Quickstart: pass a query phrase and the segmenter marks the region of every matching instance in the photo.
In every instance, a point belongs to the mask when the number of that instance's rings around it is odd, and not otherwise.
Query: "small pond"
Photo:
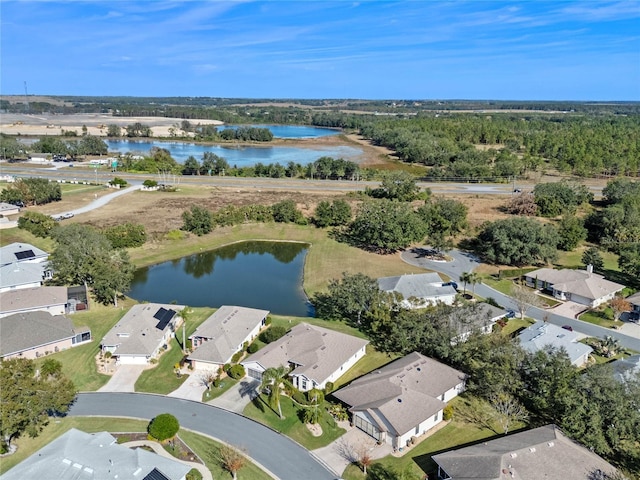
[[[313,316],[313,309],[302,288],[304,261],[308,248],[308,244],[287,242],[251,241],[235,244],[137,270],[130,290],[127,295],[139,301],[166,303],[174,302],[193,307],[235,305],[268,310],[275,314],[298,316]]]

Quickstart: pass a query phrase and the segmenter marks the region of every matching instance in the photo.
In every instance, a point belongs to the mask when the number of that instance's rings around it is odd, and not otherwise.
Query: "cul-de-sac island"
[[[639,103],[310,100],[3,96],[0,143],[0,386],[2,479],[378,479],[615,480],[640,476],[640,107]]]

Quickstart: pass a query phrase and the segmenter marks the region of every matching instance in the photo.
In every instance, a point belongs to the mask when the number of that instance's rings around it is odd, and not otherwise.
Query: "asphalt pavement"
[[[616,330],[602,327],[570,317],[560,315],[547,310],[532,306],[526,312],[527,316],[537,320],[543,320],[558,326],[569,325],[577,332],[588,336],[602,338],[606,335],[618,339],[622,346],[640,352],[640,336],[629,335]],[[472,272],[481,262],[472,254],[456,250],[452,250],[445,253],[453,259],[447,262],[434,261],[427,258],[408,251],[402,253],[402,259],[407,263],[427,269],[439,272],[449,276],[452,280],[460,282],[460,275],[465,272]],[[475,285],[475,294],[485,298],[492,298],[500,305],[506,309],[518,310],[516,303],[509,297],[485,284],[480,283]]]
[[[129,417],[149,420],[162,413],[169,413],[175,416],[183,427],[208,436],[228,444],[244,448],[249,456],[258,464],[276,478],[284,480],[329,480],[339,477],[308,451],[287,437],[245,417],[203,403],[157,395],[130,393],[80,393],[70,410],[69,416]]]

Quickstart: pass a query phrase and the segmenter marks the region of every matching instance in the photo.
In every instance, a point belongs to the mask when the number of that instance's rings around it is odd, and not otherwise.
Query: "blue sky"
[[[567,100],[640,100],[640,1],[523,1],[519,2],[463,1],[222,1],[24,1],[2,0],[0,4],[1,24],[0,93],[23,94],[26,80],[29,94],[70,95],[193,96],[263,98],[460,99]]]

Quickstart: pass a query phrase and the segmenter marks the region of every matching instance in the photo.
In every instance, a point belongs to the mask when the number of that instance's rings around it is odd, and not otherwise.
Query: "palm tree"
[[[469,282],[470,284],[470,279],[473,274],[470,272],[463,272],[460,276],[460,281],[463,282],[463,296],[466,296],[466,287]]]
[[[474,272],[470,272],[467,280],[468,282],[472,287],[472,295],[475,296],[475,285],[481,281],[480,275]]]
[[[186,306],[176,314],[182,319],[182,348],[183,354],[186,354],[186,325],[187,321],[191,319],[191,314],[194,312],[187,306]]]
[[[284,366],[272,367],[265,370],[262,375],[262,379],[261,390],[268,390],[268,397],[270,405],[273,409],[277,408],[280,418],[284,418],[281,407],[280,400],[281,393],[284,386],[287,382],[286,378],[288,374],[288,369]]]

